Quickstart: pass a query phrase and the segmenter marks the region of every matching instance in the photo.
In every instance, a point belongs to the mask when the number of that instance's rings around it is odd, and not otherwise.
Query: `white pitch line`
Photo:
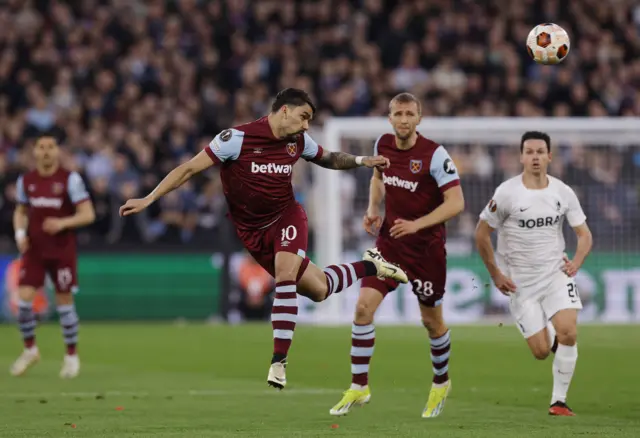
[[[156,397],[179,396],[213,396],[248,395],[246,396],[265,395],[317,395],[338,394],[342,393],[340,389],[315,388],[294,388],[281,391],[274,389],[247,389],[229,390],[221,389],[199,390],[155,392],[139,391],[116,391],[112,390],[108,391],[84,392],[44,392],[22,393],[0,393],[0,398],[9,399],[40,398],[70,397],[83,398],[91,398],[100,396],[107,397]]]

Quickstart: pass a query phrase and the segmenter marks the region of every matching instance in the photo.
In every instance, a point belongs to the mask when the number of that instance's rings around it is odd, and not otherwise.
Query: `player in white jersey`
[[[544,360],[553,351],[553,391],[549,415],[574,416],[573,412],[566,404],[567,393],[577,361],[577,311],[582,308],[574,277],[592,248],[592,237],[582,209],[575,192],[560,180],[546,174],[551,157],[549,135],[539,132],[526,132],[521,139],[521,162],[524,167],[523,173],[502,183],[480,216],[475,235],[478,250],[497,288],[510,298],[510,311],[536,359]],[[563,226],[565,218],[576,233],[578,241],[574,259],[570,260],[565,253]],[[490,236],[495,229],[499,231],[495,258]]]

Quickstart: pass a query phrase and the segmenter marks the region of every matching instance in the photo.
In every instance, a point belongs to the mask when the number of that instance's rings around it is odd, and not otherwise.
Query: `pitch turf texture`
[[[640,382],[637,371],[640,360],[640,326],[589,326],[580,328],[578,365],[568,401],[579,416],[572,418],[551,418],[547,414],[551,385],[551,361],[534,361],[515,327],[479,326],[453,327],[452,334],[453,349],[450,365],[453,389],[443,414],[434,420],[419,417],[427,398],[431,375],[426,335],[420,327],[378,327],[371,375],[372,403],[338,419],[327,414],[350,383],[349,365],[350,327],[330,328],[298,327],[288,369],[289,385],[282,393],[267,387],[265,383],[271,346],[271,330],[269,325],[221,326],[189,325],[83,324],[80,348],[83,368],[79,379],[63,382],[57,377],[62,355],[60,328],[54,325],[39,327],[38,338],[43,360],[24,377],[12,378],[3,370],[0,397],[0,437],[326,437],[598,437],[640,437]],[[0,326],[0,365],[6,371],[20,349],[15,326]]]

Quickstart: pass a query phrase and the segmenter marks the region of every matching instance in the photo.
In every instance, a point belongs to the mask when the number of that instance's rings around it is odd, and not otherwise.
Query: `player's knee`
[[[365,301],[359,301],[356,305],[354,320],[355,324],[372,324],[375,311],[374,307],[369,303]]]
[[[19,287],[18,292],[19,299],[26,302],[30,302],[34,300],[36,294],[36,290],[34,287],[28,286],[23,286]]]
[[[563,345],[572,346],[576,344],[577,340],[577,328],[572,327],[570,328],[562,328],[557,331],[556,335],[558,339],[558,343]]]

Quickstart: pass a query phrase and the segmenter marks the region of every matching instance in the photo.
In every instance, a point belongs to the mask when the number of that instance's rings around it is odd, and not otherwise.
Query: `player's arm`
[[[429,228],[447,221],[461,213],[464,209],[465,205],[464,196],[460,185],[460,181],[458,173],[452,160],[443,146],[439,146],[434,153],[431,159],[430,168],[430,173],[432,177],[436,182],[443,197],[443,202],[436,208],[428,214],[414,221],[409,221],[402,219],[397,219],[390,231],[392,237],[400,237],[417,232],[422,229]]]
[[[243,141],[244,133],[234,129],[227,129],[218,134],[209,144],[206,148],[188,161],[180,165],[167,174],[163,180],[146,197],[139,199],[130,199],[120,208],[119,212],[121,216],[126,216],[137,213],[143,210],[163,196],[179,187],[195,175],[214,165],[230,160],[237,159],[241,151]]]
[[[316,164],[327,169],[340,170],[345,170],[363,166],[371,168],[388,168],[390,164],[387,158],[380,156],[357,156],[341,152],[331,152],[324,149],[321,156],[311,161]]]
[[[586,216],[583,211],[575,193],[571,188],[567,187],[568,193],[568,209],[566,215],[568,223],[573,229],[577,237],[577,242],[576,251],[573,260],[569,260],[566,256],[563,271],[570,276],[575,276],[590,252],[593,244],[592,234],[586,222]]]
[[[28,200],[24,186],[23,178],[21,175],[16,182],[16,205],[13,214],[13,225],[16,243],[20,252],[23,253],[27,250],[28,246],[27,232],[28,222]]]
[[[207,169],[215,164],[213,160],[209,157],[208,148],[199,153],[188,161],[175,168],[165,176],[165,178],[143,199],[147,200],[149,205],[168,193],[178,188],[195,175]]]
[[[502,273],[497,264],[491,238],[493,231],[502,225],[508,216],[507,199],[501,186],[496,191],[492,199],[482,212],[475,231],[475,240],[477,249],[488,272],[497,288],[505,295],[516,291],[516,287],[513,281]]]

